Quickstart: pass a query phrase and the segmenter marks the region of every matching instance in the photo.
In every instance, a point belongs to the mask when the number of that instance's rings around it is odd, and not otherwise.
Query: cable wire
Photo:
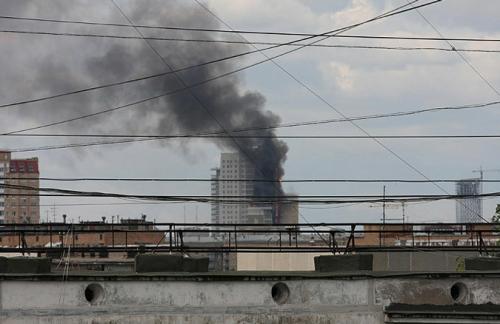
[[[206,203],[210,202],[241,203],[312,203],[330,204],[343,203],[376,202],[406,202],[447,200],[457,200],[486,197],[500,197],[500,192],[492,192],[475,195],[434,195],[430,194],[408,195],[294,195],[272,196],[239,195],[231,196],[184,195],[140,195],[105,192],[72,190],[57,188],[35,187],[20,185],[0,184],[0,188],[9,189],[0,195],[6,197],[92,197],[115,198],[129,198],[146,200],[163,201],[198,202]],[[39,193],[20,193],[10,192],[13,190],[34,191]],[[52,194],[44,194],[49,191]]]
[[[302,122],[282,123],[276,125],[246,128],[232,129],[231,132],[240,132],[293,127],[326,124],[340,122],[345,122],[363,120],[376,119],[392,117],[400,117],[414,115],[422,113],[434,112],[450,110],[465,110],[479,108],[488,108],[492,106],[500,104],[500,101],[492,101],[492,102],[452,106],[427,108],[409,111],[404,111],[382,114],[377,114],[357,116],[346,118],[328,119]],[[63,124],[104,114],[127,108],[147,101],[157,99],[164,96],[164,94],[158,96],[154,96],[124,105],[119,106],[108,109],[102,110],[98,112],[64,120],[30,127],[23,129],[11,131],[0,134],[1,135],[7,135],[42,129]],[[199,135],[213,135],[220,134],[223,132],[206,132]],[[178,92],[176,91],[166,94],[167,96]]]
[[[131,26],[131,25],[116,23],[107,23],[87,21],[65,20],[58,19],[36,18],[0,15],[0,19],[13,20],[44,22],[71,24],[91,25],[98,26],[121,27],[131,28],[135,27],[143,29],[155,29],[179,31],[187,31],[209,33],[234,34],[266,35],[271,36],[290,36],[313,37],[321,36],[321,34],[310,33],[292,32],[254,31],[256,30],[217,29],[169,26],[157,26],[136,24]],[[329,38],[350,38],[373,39],[407,40],[441,41],[447,40],[451,41],[472,42],[500,42],[500,39],[492,38],[482,38],[462,37],[458,38],[434,37],[386,36],[364,35],[330,35]]]
[[[249,45],[261,45],[307,47],[330,48],[361,49],[393,50],[406,51],[418,51],[422,50],[439,51],[452,52],[456,51],[478,53],[500,53],[500,50],[453,48],[428,47],[380,46],[356,45],[328,44],[309,44],[299,43],[289,44],[281,42],[247,41],[248,42],[231,40],[205,39],[174,38],[170,37],[145,37],[143,38],[135,36],[111,35],[80,33],[57,32],[35,31],[31,31],[4,29],[0,29],[0,33],[20,34],[29,35],[62,36],[71,37],[105,38],[131,40],[140,40],[142,39],[156,41],[186,42],[205,43],[217,43],[237,45]]]
[[[431,179],[427,180],[419,179],[336,179],[318,178],[296,179],[285,179],[279,180],[248,178],[227,179],[197,178],[151,178],[105,177],[68,177],[64,178],[58,177],[24,177],[19,180],[28,181],[32,181],[36,180],[45,181],[76,182],[88,181],[109,182],[115,181],[116,182],[268,182],[291,183],[430,183],[434,182],[449,183],[454,183],[466,180],[477,182],[490,183],[500,183],[500,179],[482,179],[478,178],[466,179]],[[0,180],[7,181],[12,180],[12,178],[6,177],[0,177]]]
[[[477,134],[465,135],[461,134],[425,135],[373,135],[369,136],[361,135],[230,135],[210,135],[188,134],[181,135],[141,134],[83,134],[61,133],[56,134],[52,133],[23,133],[19,134],[0,134],[0,136],[7,137],[44,137],[55,138],[59,137],[68,138],[123,138],[156,139],[201,139],[205,138],[214,139],[239,138],[248,139],[335,139],[370,139],[374,138],[383,139],[477,139],[500,138],[500,134]]]

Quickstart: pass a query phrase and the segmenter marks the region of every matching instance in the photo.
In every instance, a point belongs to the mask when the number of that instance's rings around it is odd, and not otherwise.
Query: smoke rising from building
[[[280,118],[265,108],[265,98],[258,92],[245,90],[240,77],[233,75],[203,85],[133,107],[124,111],[67,124],[58,128],[77,132],[88,131],[164,134],[189,134],[257,127],[267,127],[279,123]],[[58,60],[58,53],[41,53],[36,69],[31,72],[38,87],[32,96],[51,94],[168,71],[247,51],[249,47],[215,43],[151,41],[152,45],[170,66],[168,68],[143,40],[121,40],[76,38],[68,40],[53,38],[54,46],[48,48],[52,50],[71,45],[79,50],[71,60]],[[242,57],[185,71],[135,83],[70,97],[39,105],[30,115],[38,124],[93,113],[103,109],[182,88],[184,84],[190,85],[236,69],[242,65]],[[220,28],[217,22],[203,9],[193,2],[179,1],[147,1],[119,2],[123,10],[135,24],[193,27]],[[222,149],[240,151],[256,166],[256,178],[274,180],[281,179],[284,173],[283,166],[288,148],[284,142],[274,137],[274,130],[261,130],[237,134],[272,136],[268,138],[209,139]],[[206,33],[157,30],[143,30],[144,35],[178,38],[204,38],[209,39],[222,36]],[[100,21],[127,23],[110,1],[108,7],[96,14]],[[58,7],[53,10],[66,19],[81,16],[81,6],[56,2]],[[283,195],[281,186],[274,183],[256,183],[255,195]],[[39,3],[11,5],[18,16],[30,16],[42,9]],[[138,35],[132,28],[126,30],[100,27],[103,34],[115,34]],[[88,27],[50,24],[51,30],[80,31]],[[50,108],[51,114],[43,113]],[[86,20],[97,20],[86,16]]]

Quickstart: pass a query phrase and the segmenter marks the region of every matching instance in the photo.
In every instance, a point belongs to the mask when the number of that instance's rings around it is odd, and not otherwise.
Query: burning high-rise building
[[[271,197],[278,197],[283,195],[281,184],[272,178],[263,177],[261,171],[241,153],[221,153],[220,166],[212,169],[212,179],[211,194],[213,198],[222,198],[228,202],[222,202],[216,201],[212,202],[212,211],[211,218],[213,223],[258,223],[265,224],[288,223],[296,223],[298,218],[298,204],[291,202],[282,202],[278,199],[274,199]],[[257,199],[244,204],[240,201],[250,196],[261,197],[268,197],[265,203],[261,202]],[[236,198],[226,198],[233,195]],[[268,181],[258,181],[260,180],[270,180]],[[272,200],[277,200],[273,204]],[[233,204],[231,200],[235,201]]]
[[[214,172],[212,175],[212,191],[211,195],[215,197],[240,196],[250,196],[254,195],[254,189],[253,182],[239,181],[235,180],[252,179],[255,177],[255,167],[244,157],[238,153],[221,153],[220,167],[212,169]],[[243,203],[230,203],[212,202],[212,222],[217,223],[246,223],[249,204]]]

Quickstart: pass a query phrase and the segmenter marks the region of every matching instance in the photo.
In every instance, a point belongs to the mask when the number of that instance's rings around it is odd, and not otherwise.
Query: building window
[[[103,235],[101,234],[99,234],[99,240],[102,240],[103,239]]]

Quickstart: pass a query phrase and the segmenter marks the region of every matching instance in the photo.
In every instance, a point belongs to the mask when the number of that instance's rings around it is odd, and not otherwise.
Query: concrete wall
[[[391,303],[451,305],[456,302],[469,304],[500,303],[500,275],[464,275],[456,274],[402,275],[388,274],[378,275],[365,273],[344,275],[305,273],[281,273],[253,274],[245,273],[194,275],[189,276],[175,275],[159,275],[81,276],[71,275],[63,281],[53,275],[4,277],[0,284],[0,322],[9,324],[18,323],[232,323],[350,323],[368,324],[384,323],[383,307]],[[451,287],[458,283],[462,286],[459,299],[455,301],[451,295]],[[85,292],[89,285],[95,286],[93,299],[89,302]],[[276,288],[277,282],[288,287],[288,296]]]

